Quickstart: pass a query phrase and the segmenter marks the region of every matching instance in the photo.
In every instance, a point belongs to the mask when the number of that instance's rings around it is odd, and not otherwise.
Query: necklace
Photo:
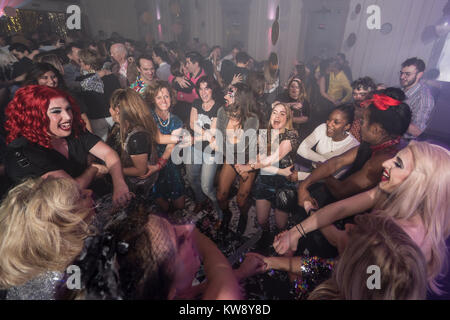
[[[168,118],[168,119],[163,121],[156,112],[155,113],[157,116],[158,120],[162,127],[167,127],[169,125],[170,121],[170,112]],[[165,125],[164,122],[167,121],[167,122]]]

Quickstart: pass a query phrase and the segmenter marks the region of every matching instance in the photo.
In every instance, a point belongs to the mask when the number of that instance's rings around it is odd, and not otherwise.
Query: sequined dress
[[[30,280],[24,284],[20,286],[13,287],[7,290],[6,300],[55,300],[55,295],[57,286],[59,285],[63,277],[63,274],[59,272],[49,271],[35,278]]]
[[[169,159],[165,167],[160,170],[158,179],[154,185],[153,194],[155,198],[159,198],[175,200],[184,195],[185,192],[183,180],[179,167],[173,163],[171,159]],[[166,135],[170,135],[175,130],[182,128],[183,124],[181,120],[177,116],[170,114],[169,118],[164,122],[152,109],[152,114],[160,132]],[[157,149],[158,157],[161,157],[165,151],[166,145],[157,145]]]

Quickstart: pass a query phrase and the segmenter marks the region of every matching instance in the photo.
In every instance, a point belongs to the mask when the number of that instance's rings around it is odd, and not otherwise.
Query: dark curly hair
[[[79,108],[74,99],[67,93],[58,89],[45,86],[35,85],[30,85],[19,89],[16,93],[13,100],[8,105],[5,112],[7,119],[5,124],[5,128],[8,133],[7,140],[8,144],[21,135],[30,141],[38,144],[46,148],[50,148],[49,121],[47,112],[51,99],[63,97],[69,102],[72,107],[73,116],[72,129],[73,134],[77,137],[80,133],[85,131],[85,124],[81,117]]]
[[[356,89],[360,90],[362,89],[370,91],[372,91],[376,90],[376,85],[372,78],[368,77],[363,77],[353,81],[351,85],[352,89]]]

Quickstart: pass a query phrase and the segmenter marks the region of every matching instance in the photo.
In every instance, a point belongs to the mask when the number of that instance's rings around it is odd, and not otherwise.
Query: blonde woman
[[[299,239],[309,233],[320,228],[329,241],[342,250],[347,242],[346,233],[330,226],[334,221],[370,210],[378,214],[392,217],[397,223],[414,241],[421,249],[427,261],[427,267],[428,285],[433,291],[438,292],[437,279],[443,268],[447,254],[445,242],[450,234],[450,152],[442,147],[425,142],[417,142],[413,141],[393,158],[383,163],[384,170],[380,183],[375,188],[329,205],[321,209],[305,220],[288,231],[277,236],[274,243],[274,247],[279,254],[283,254],[289,250],[296,250]]]
[[[256,199],[256,204],[257,218],[258,222],[263,228],[267,227],[269,215],[272,206],[276,208],[275,213],[275,220],[278,228],[282,230],[286,228],[288,217],[287,208],[278,207],[277,195],[280,190],[290,187],[295,191],[295,184],[286,180],[284,176],[280,175],[276,175],[277,168],[282,169],[293,166],[296,152],[300,143],[297,132],[292,128],[292,111],[286,104],[280,103],[275,103],[273,107],[269,122],[268,133],[268,139],[260,141],[260,150],[266,151],[266,155],[260,155],[258,162],[247,165],[236,165],[236,168],[239,173],[262,169],[256,179],[254,191],[254,195]]]
[[[285,103],[289,105],[293,112],[293,122],[294,126],[299,132],[300,136],[305,137],[310,133],[306,131],[307,129],[307,124],[310,119],[310,104],[308,100],[306,90],[304,84],[302,80],[298,78],[292,78],[289,83],[287,90],[278,96],[274,101]]]
[[[427,267],[422,251],[406,232],[392,218],[380,215],[363,215],[356,217],[356,225],[350,232],[349,244],[334,267],[332,277],[315,289],[309,296],[308,300],[410,300],[425,299],[426,295],[427,281],[426,277]],[[367,284],[376,285],[376,278],[371,282],[368,278],[376,273],[368,268],[378,266],[381,275],[378,289],[370,289]]]
[[[356,225],[349,231],[349,242],[337,261],[315,257],[265,257],[255,253],[250,253],[246,255],[255,257],[261,261],[259,272],[264,272],[273,269],[289,272],[295,279],[296,299],[325,300],[394,300],[425,299],[426,293],[427,281],[426,277],[427,269],[425,258],[421,250],[406,232],[391,217],[370,214],[359,216],[355,218]],[[379,282],[376,276],[377,269],[380,275]],[[375,289],[370,289],[368,284],[374,285]],[[317,284],[326,280],[316,288]]]
[[[7,290],[7,299],[22,299],[26,300],[43,299],[54,299],[55,290],[66,269],[80,253],[84,244],[84,240],[89,234],[88,225],[93,215],[93,201],[91,197],[92,191],[88,190],[81,190],[73,180],[64,178],[50,178],[44,179],[40,178],[27,180],[11,190],[3,201],[0,210],[0,289]]]

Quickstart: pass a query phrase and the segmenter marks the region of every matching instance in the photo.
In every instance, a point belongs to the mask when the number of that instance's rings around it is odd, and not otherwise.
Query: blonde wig
[[[74,258],[81,252],[85,239],[89,234],[88,225],[85,221],[91,213],[92,209],[80,206],[82,195],[77,185],[73,180],[62,178],[50,178],[44,179],[40,178],[27,180],[11,190],[1,204],[0,213],[0,287],[4,289],[22,284],[47,271],[63,271]]]
[[[440,292],[436,281],[440,274],[446,270],[447,251],[445,241],[450,235],[450,152],[442,147],[425,142],[412,141],[407,147],[412,152],[414,160],[414,169],[404,182],[395,190],[389,194],[386,200],[380,202],[375,209],[382,211],[386,215],[396,219],[409,219],[416,215],[420,216],[426,232],[425,238],[431,242],[431,259],[428,263],[429,287],[436,292]]]
[[[374,214],[366,214],[355,218],[356,225],[350,232],[350,238],[347,246],[335,267],[331,278],[316,288],[309,296],[309,300],[404,300],[425,299],[427,283],[426,275],[427,269],[425,258],[421,250],[416,244],[391,217]],[[379,266],[380,287],[370,289],[368,285],[371,281],[370,277],[375,274],[368,268],[372,266]]]

